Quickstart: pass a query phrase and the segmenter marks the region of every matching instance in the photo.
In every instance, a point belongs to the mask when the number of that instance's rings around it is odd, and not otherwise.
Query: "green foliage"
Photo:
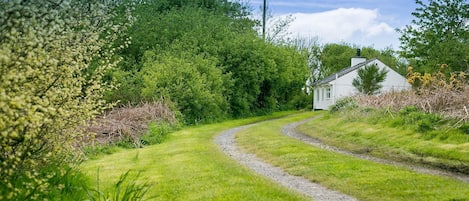
[[[358,77],[354,78],[352,82],[352,85],[360,92],[367,95],[372,95],[378,93],[379,93],[379,91],[382,87],[383,86],[379,84],[382,82],[386,79],[387,73],[388,72],[385,68],[381,69],[376,65],[368,65],[366,66],[357,70]]]
[[[346,44],[327,44],[323,47],[320,55],[321,67],[319,73],[321,78],[326,77],[350,65],[350,59],[356,55],[356,49],[359,48],[358,46]],[[391,68],[403,75],[406,73],[407,66],[403,64],[394,56],[394,50],[387,48],[380,51],[370,47],[362,47],[361,50],[361,56],[365,57],[368,59],[376,58],[382,61]]]
[[[46,168],[46,171],[65,171],[63,176],[59,177],[55,177],[50,180],[51,186],[61,187],[59,188],[51,188],[49,193],[42,199],[54,200],[71,201],[82,200],[86,200],[87,196],[87,191],[89,184],[89,182],[86,175],[81,172],[78,168],[70,167],[59,166],[58,168],[57,166],[53,168]]]
[[[205,58],[200,55],[192,55],[188,52],[178,56],[179,52],[172,54],[164,54],[157,56],[152,52],[148,51],[145,57],[144,67],[141,72],[143,74],[144,84],[142,91],[142,96],[148,99],[163,97],[173,101],[179,111],[183,114],[186,121],[190,124],[202,121],[219,119],[225,117],[228,107],[226,99],[223,95],[226,89],[225,86],[228,75],[222,73],[220,69],[216,67],[215,59],[211,58]]]
[[[173,49],[173,42],[180,44],[187,43],[185,47],[193,52],[204,51],[205,48],[209,48],[215,51],[222,45],[218,43],[221,38],[229,38],[235,31],[242,20],[235,20],[230,18],[224,14],[225,12],[234,15],[236,5],[227,2],[217,1],[158,1],[154,0],[139,4],[135,12],[137,16],[137,20],[131,29],[129,29],[128,35],[132,38],[132,42],[129,47],[120,53],[123,59],[119,66],[121,71],[116,71],[110,74],[111,78],[119,83],[121,87],[108,94],[107,98],[114,101],[119,100],[123,104],[129,103],[135,104],[144,99],[140,93],[143,87],[143,79],[139,73],[144,65],[145,60],[144,55],[146,51],[153,51],[158,53]],[[229,22],[230,26],[226,25]]]
[[[344,68],[350,66],[350,59],[356,55],[356,49],[351,46],[347,44],[338,44],[332,43],[330,44],[326,44],[323,48],[321,55],[322,69],[321,68],[323,77],[326,77],[334,73],[339,71]]]
[[[148,127],[149,127],[147,134],[143,135],[140,140],[144,146],[147,145],[159,144],[163,142],[168,134],[175,131],[178,127],[173,124],[172,124],[165,122],[153,122],[155,123],[150,123]]]
[[[108,155],[116,152],[122,149],[122,147],[120,147],[117,145],[113,143],[110,144],[102,145],[100,145],[86,146],[82,148],[84,150],[82,150],[85,156],[89,159],[95,159],[103,155]]]
[[[469,123],[463,123],[460,127],[459,125],[459,130],[463,133],[467,135],[469,135]]]
[[[107,96],[109,100],[120,100],[125,103],[164,97],[174,103],[174,109],[180,112],[183,116],[185,123],[192,124],[217,120],[232,116],[236,117],[267,113],[281,109],[290,109],[301,103],[293,103],[293,99],[300,100],[307,74],[307,54],[300,53],[293,47],[267,43],[259,37],[254,29],[255,22],[247,17],[246,8],[237,3],[217,0],[208,2],[195,0],[174,2],[154,1],[140,5],[137,9],[138,19],[129,34],[133,40],[129,48],[121,53],[124,58],[120,69],[110,74],[110,78],[120,83],[122,88],[115,90]]]
[[[85,135],[76,128],[107,107],[102,99],[103,93],[113,86],[101,81],[105,72],[116,65],[119,60],[112,53],[122,47],[115,47],[111,44],[126,28],[129,21],[114,23],[113,5],[104,6],[93,1],[40,1],[33,0],[29,1],[0,1],[0,81],[0,141],[0,200],[25,200],[38,199],[51,193],[50,189],[62,187],[54,186],[53,179],[65,176],[65,170],[59,168],[54,171],[46,171],[46,167],[61,166],[77,159],[70,154],[76,141]]]
[[[237,41],[231,41],[224,45],[227,47],[225,54],[221,55],[224,61],[224,72],[231,72],[234,83],[234,87],[230,89],[230,97],[229,97],[232,115],[237,116],[245,116],[259,113],[276,111],[280,108],[288,108],[288,103],[294,98],[302,94],[301,88],[303,87],[308,75],[308,66],[306,62],[306,56],[297,52],[295,48],[287,46],[277,46],[270,44],[265,44],[262,40],[249,36],[245,36]]]
[[[343,110],[353,109],[358,107],[358,105],[356,101],[351,97],[346,97],[341,99],[340,99],[336,101],[336,103],[329,108],[330,113],[334,113]]]
[[[468,69],[469,51],[469,24],[466,22],[469,17],[469,5],[466,0],[430,0],[426,2],[419,0],[415,0],[419,7],[412,14],[416,19],[413,20],[411,25],[407,25],[404,29],[398,30],[402,36],[400,38],[402,51],[400,55],[411,60],[411,65],[419,71],[430,72],[438,72],[440,64],[448,64],[451,72],[456,71],[464,71]]]
[[[440,124],[440,127],[443,119],[440,115],[427,113],[420,110],[414,106],[403,107],[399,112],[399,116],[394,120],[394,125],[397,126],[399,125],[413,128],[416,132],[424,133],[435,130]]]
[[[136,105],[142,101],[141,94],[141,90],[143,86],[143,80],[138,76],[138,72],[133,70],[129,71],[125,71],[120,69],[114,69],[106,74],[110,82],[119,84],[119,86],[111,91],[107,91],[104,98],[109,102],[114,102],[119,101],[119,104],[123,105],[127,104]]]
[[[146,193],[150,190],[152,186],[150,183],[138,181],[140,177],[140,173],[135,174],[137,175],[132,175],[130,170],[125,173],[121,175],[119,179],[114,185],[111,192],[103,191],[100,187],[99,172],[97,175],[97,187],[94,189],[89,189],[87,190],[89,201],[106,201],[110,200],[117,201],[139,201],[143,200]]]

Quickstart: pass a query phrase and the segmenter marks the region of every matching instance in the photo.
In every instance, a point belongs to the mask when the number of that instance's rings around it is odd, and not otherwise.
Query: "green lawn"
[[[146,196],[152,200],[269,200],[309,200],[303,196],[282,187],[265,178],[259,176],[224,155],[215,144],[213,138],[222,131],[234,127],[271,118],[283,116],[289,113],[280,113],[273,116],[230,121],[222,123],[188,128],[172,134],[164,143],[139,149],[125,150],[93,160],[86,161],[81,168],[91,179],[95,178],[99,168],[100,189],[109,189],[118,180],[120,175],[129,170],[142,172],[139,180],[152,182],[153,186]]]
[[[415,173],[405,169],[354,158],[316,148],[285,136],[280,133],[280,130],[283,125],[303,119],[318,113],[305,113],[302,114],[267,122],[262,123],[239,132],[236,136],[237,141],[242,147],[248,151],[256,154],[270,163],[281,167],[289,172],[290,174],[302,176],[330,188],[335,189],[363,200],[406,200],[420,200],[424,201],[435,200],[469,200],[469,184],[446,178]],[[322,121],[313,121],[317,125],[322,125]]]
[[[264,120],[275,117],[268,117],[229,121],[221,123],[188,128],[172,134],[163,144],[151,146],[142,149],[124,150],[114,154],[85,162],[82,166],[82,170],[88,174],[91,179],[96,178],[96,174],[99,168],[100,188],[110,188],[118,179],[120,175],[128,170],[141,171],[139,182],[148,181],[154,183],[146,197],[152,200],[308,200],[308,198],[277,185],[269,180],[255,174],[224,155],[215,144],[213,138],[222,131],[234,127]],[[236,136],[236,140],[244,149],[257,155],[272,164],[281,167],[291,174],[302,176],[310,180],[340,191],[363,200],[469,200],[469,184],[450,179],[435,176],[420,174],[404,169],[375,163],[342,155],[319,149],[287,137],[280,133],[280,128],[286,124],[308,118],[323,113],[304,112],[270,121],[263,122],[240,132]],[[287,114],[283,113],[275,115],[279,117]],[[323,122],[312,121],[319,125]]]
[[[389,158],[396,160],[409,161],[414,162],[418,161],[436,166],[458,170],[462,172],[469,172],[469,135],[442,130],[438,130],[427,133],[419,133],[406,128],[392,127],[383,123],[370,123],[368,119],[360,120],[355,119],[351,120],[346,116],[333,115],[329,116],[312,121],[300,126],[298,130],[303,133],[319,139],[324,142],[350,151],[359,153],[364,152],[378,157]]]

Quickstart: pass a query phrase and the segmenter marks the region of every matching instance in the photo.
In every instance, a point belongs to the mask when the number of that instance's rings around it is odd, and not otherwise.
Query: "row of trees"
[[[293,108],[298,97],[303,95],[301,89],[308,75],[306,56],[291,46],[266,43],[253,28],[258,24],[249,18],[248,8],[240,4],[229,1],[149,1],[136,7],[135,13],[137,20],[127,34],[132,38],[130,47],[119,53],[124,59],[119,68],[109,74],[109,78],[122,86],[107,95],[108,100],[131,104],[146,100],[163,98],[173,104],[173,109],[180,111],[187,123],[216,120],[228,117],[237,117],[274,111],[284,108]]]

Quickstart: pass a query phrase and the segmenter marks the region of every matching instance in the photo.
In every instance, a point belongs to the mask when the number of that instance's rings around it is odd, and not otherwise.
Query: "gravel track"
[[[243,152],[237,147],[234,137],[235,133],[250,126],[254,125],[253,123],[252,125],[237,127],[223,132],[216,137],[215,141],[226,154],[243,165],[251,169],[257,173],[263,175],[284,186],[301,193],[317,201],[356,201],[356,199],[347,195],[326,188],[318,184],[311,182],[304,178],[290,175],[279,168],[264,162],[255,156],[255,155]]]
[[[280,168],[271,165],[258,158],[253,154],[242,152],[237,146],[234,137],[236,133],[243,129],[257,124],[250,124],[252,125],[241,126],[221,132],[215,139],[216,144],[220,147],[223,152],[235,160],[259,174],[263,175],[286,187],[301,193],[317,201],[356,201],[357,199],[334,190],[328,189],[318,184],[301,177],[290,175]],[[307,119],[289,124],[282,127],[281,132],[287,136],[301,141],[313,146],[326,150],[350,156],[383,164],[391,165],[408,169],[420,173],[442,176],[455,179],[469,183],[469,175],[466,175],[438,169],[424,167],[419,165],[415,165],[378,158],[363,154],[354,153],[335,147],[323,143],[319,140],[310,136],[305,135],[296,131],[296,128],[300,125],[319,117],[319,116]]]

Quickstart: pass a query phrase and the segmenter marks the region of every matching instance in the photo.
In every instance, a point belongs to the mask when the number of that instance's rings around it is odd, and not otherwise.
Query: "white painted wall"
[[[323,86],[315,88],[314,93],[314,101],[313,106],[314,104],[314,109],[319,109],[326,110],[330,107],[329,106],[334,104],[334,95],[333,97],[334,91],[332,85],[323,85]],[[327,95],[329,92],[330,89],[330,97]]]
[[[342,98],[349,96],[355,95],[359,92],[352,84],[353,79],[359,76],[357,73],[358,69],[350,72],[328,83],[327,85],[319,86],[315,89],[314,98],[314,109],[328,110],[331,105],[335,104],[336,101]],[[379,60],[374,60],[367,65],[377,65],[381,69],[385,68],[388,72],[385,80],[381,83],[382,87],[380,92],[399,91],[411,88],[411,85],[407,82],[406,78],[402,76],[387,66]],[[328,99],[322,97],[322,91],[326,90],[329,86],[331,89],[331,97]],[[364,68],[364,66],[360,68]]]

